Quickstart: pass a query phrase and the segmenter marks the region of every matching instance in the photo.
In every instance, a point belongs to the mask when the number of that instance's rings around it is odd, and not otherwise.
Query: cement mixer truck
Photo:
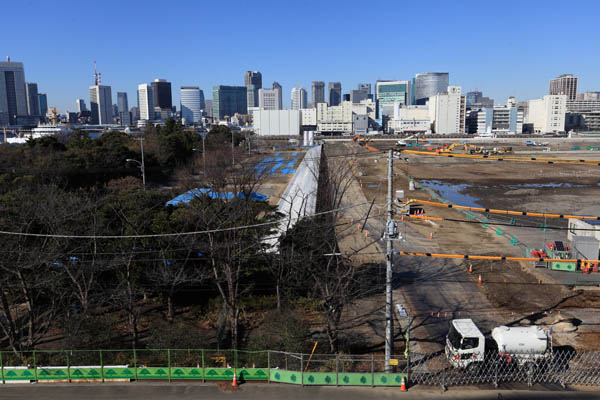
[[[520,368],[526,368],[543,365],[552,355],[552,348],[551,339],[542,328],[537,326],[517,327],[498,326],[492,330],[490,339],[486,339],[479,329],[471,319],[453,319],[450,324],[450,328],[446,341],[445,354],[452,367],[476,371],[480,369],[485,363],[502,362],[512,364]]]

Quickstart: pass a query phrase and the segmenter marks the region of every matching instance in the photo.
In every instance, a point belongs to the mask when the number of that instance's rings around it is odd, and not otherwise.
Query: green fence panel
[[[4,367],[4,380],[9,381],[26,381],[35,380],[35,374],[33,369],[26,369],[28,368],[20,369],[22,368],[17,369],[8,367]]]
[[[272,369],[270,372],[271,381],[274,382],[284,383],[299,384],[301,383],[301,376],[302,376],[301,372],[296,371],[292,371]]]
[[[232,368],[205,368],[205,380],[233,380],[234,369]]]
[[[69,377],[69,372],[68,368],[49,368],[39,367],[37,371],[38,380],[42,381],[47,380],[63,380],[68,381]]]
[[[165,379],[169,379],[169,374],[168,367],[138,367],[137,372],[138,380],[148,380]]]
[[[267,381],[269,372],[267,368],[249,368],[245,369],[239,370],[237,371],[242,381]]]
[[[171,367],[171,377],[175,380],[179,379],[183,379],[190,380],[188,379],[199,380],[203,380],[203,372],[202,368],[188,367]]]
[[[374,376],[375,383],[373,384],[376,386],[400,386],[402,378],[403,376],[406,380],[407,374],[395,374],[375,373]]]
[[[135,368],[122,368],[106,366],[104,368],[104,380],[129,379],[135,379]]]
[[[339,385],[364,386],[372,386],[372,377],[371,373],[340,373],[338,376]]]
[[[336,373],[312,372],[305,372],[303,375],[303,383],[306,385],[336,385]]]

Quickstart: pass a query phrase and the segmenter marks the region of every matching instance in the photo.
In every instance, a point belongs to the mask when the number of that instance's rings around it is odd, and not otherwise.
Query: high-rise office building
[[[481,91],[475,90],[476,91],[471,91],[466,94],[466,106],[472,108],[490,108],[494,107],[494,100],[488,97],[484,97]]]
[[[297,87],[292,89],[291,96],[291,101],[292,109],[295,110],[303,109],[307,108],[307,93],[306,89]]]
[[[278,110],[282,109],[281,100],[280,102],[281,93],[281,89],[268,89],[260,88],[259,91],[259,101],[258,108],[265,110]]]
[[[277,91],[278,95],[278,104],[279,108],[277,109],[283,109],[282,96],[282,87],[279,83],[275,81],[272,85],[272,90],[273,90]]]
[[[44,93],[38,93],[38,103],[40,111],[39,110],[39,115],[45,120],[46,116],[48,110],[47,95]]]
[[[117,101],[118,111],[119,113],[124,112],[129,112],[128,101],[127,93],[125,92],[117,92]]]
[[[200,98],[200,107],[203,112],[205,111],[207,107],[206,104],[204,94],[202,89],[199,90]]]
[[[359,83],[357,90],[351,90],[349,94],[349,101],[355,104],[359,104],[361,101],[369,99],[371,92],[371,84],[367,83]]]
[[[86,105],[84,99],[76,99],[76,105],[78,114],[79,113],[86,111],[87,111]]]
[[[398,103],[404,105],[410,105],[410,88],[411,86],[409,81],[389,81],[377,80],[375,90],[377,106],[377,114],[378,118],[382,118],[383,115],[391,116],[394,112],[394,103]]]
[[[38,91],[37,83],[26,83],[25,86],[27,102],[27,107],[28,115],[33,116],[39,116]]]
[[[27,100],[25,85],[25,80],[23,63],[19,62],[11,62],[8,57],[6,62],[0,62],[0,125],[17,125],[17,116],[24,116],[28,115]]]
[[[223,119],[227,116],[232,118],[236,113],[243,114],[247,114],[247,92],[246,86],[228,86],[221,85],[213,87],[213,97],[212,101],[213,117],[219,119]]]
[[[576,100],[577,94],[577,86],[578,78],[570,74],[563,74],[557,78],[550,80],[549,95],[566,95],[568,100]]]
[[[184,121],[186,125],[189,125],[201,122],[204,99],[199,87],[195,86],[182,86],[180,89],[180,101],[181,117]]]
[[[366,94],[370,96],[372,87],[371,83],[359,83],[358,86],[358,90],[368,93]]]
[[[423,105],[429,100],[429,98],[447,90],[449,83],[449,73],[445,72],[428,72],[416,74],[413,83],[413,89],[410,104]]]
[[[342,87],[340,82],[329,82],[328,87],[328,105],[331,106],[336,106],[340,104],[341,104],[342,98]]]
[[[90,124],[96,125],[111,124],[113,115],[111,86],[102,85],[98,84],[99,85],[90,86],[89,90],[90,92],[90,105],[91,117]]]
[[[212,117],[213,115],[213,101],[211,100],[205,100],[205,108],[204,110],[206,114],[208,117]]]
[[[155,119],[154,104],[154,100],[153,87],[146,83],[138,85],[138,99],[139,119],[146,121],[151,121]]]
[[[262,88],[262,74],[258,71],[245,71],[244,76],[244,83],[247,89],[247,108],[257,107],[259,102],[258,94],[258,90]]]
[[[325,101],[325,86],[324,82],[320,81],[313,81],[311,85],[312,103],[312,107],[315,108],[318,103],[324,103]]]
[[[155,79],[155,81],[151,83],[153,94],[153,102],[155,110],[155,117],[161,116],[159,118],[165,119],[169,117],[172,113],[172,100],[171,83],[163,79]]]

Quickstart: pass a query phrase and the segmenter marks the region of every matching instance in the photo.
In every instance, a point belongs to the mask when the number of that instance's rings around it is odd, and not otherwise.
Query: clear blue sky
[[[10,55],[12,60],[24,62],[26,81],[38,82],[40,91],[48,94],[49,106],[56,106],[62,111],[75,109],[75,98],[84,98],[89,106],[89,87],[93,82],[93,60],[97,62],[104,83],[111,86],[115,104],[117,91],[128,91],[130,107],[136,105],[136,85],[162,77],[172,82],[174,103],[179,107],[179,86],[199,85],[209,100],[212,96],[212,87],[217,84],[242,85],[244,70],[260,70],[263,75],[263,87],[276,80],[284,86],[284,105],[289,104],[290,90],[296,83],[309,89],[311,80],[341,81],[344,94],[361,82],[374,82],[378,79],[410,79],[418,72],[449,71],[451,84],[460,85],[466,91],[477,88],[502,103],[512,94],[520,100],[539,97],[547,92],[549,79],[563,73],[572,73],[579,77],[579,91],[600,90],[600,43],[598,33],[600,5],[597,0],[587,1],[524,0],[512,2],[477,0],[381,1],[329,0],[227,1],[81,0],[75,1],[5,0],[2,7],[3,21],[2,56]]]

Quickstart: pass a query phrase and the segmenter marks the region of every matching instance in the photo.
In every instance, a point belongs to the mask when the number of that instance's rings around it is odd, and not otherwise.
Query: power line
[[[292,216],[288,216],[274,221],[256,224],[214,229],[199,231],[168,233],[147,234],[137,235],[79,235],[57,234],[49,234],[33,233],[6,231],[0,231],[0,235],[5,235],[50,238],[90,239],[128,239],[147,238],[184,236],[206,234],[255,228],[277,224],[288,221]],[[369,204],[369,202],[364,202],[353,205],[334,209],[313,214],[311,217],[328,214],[335,212],[357,207],[365,204]]]

